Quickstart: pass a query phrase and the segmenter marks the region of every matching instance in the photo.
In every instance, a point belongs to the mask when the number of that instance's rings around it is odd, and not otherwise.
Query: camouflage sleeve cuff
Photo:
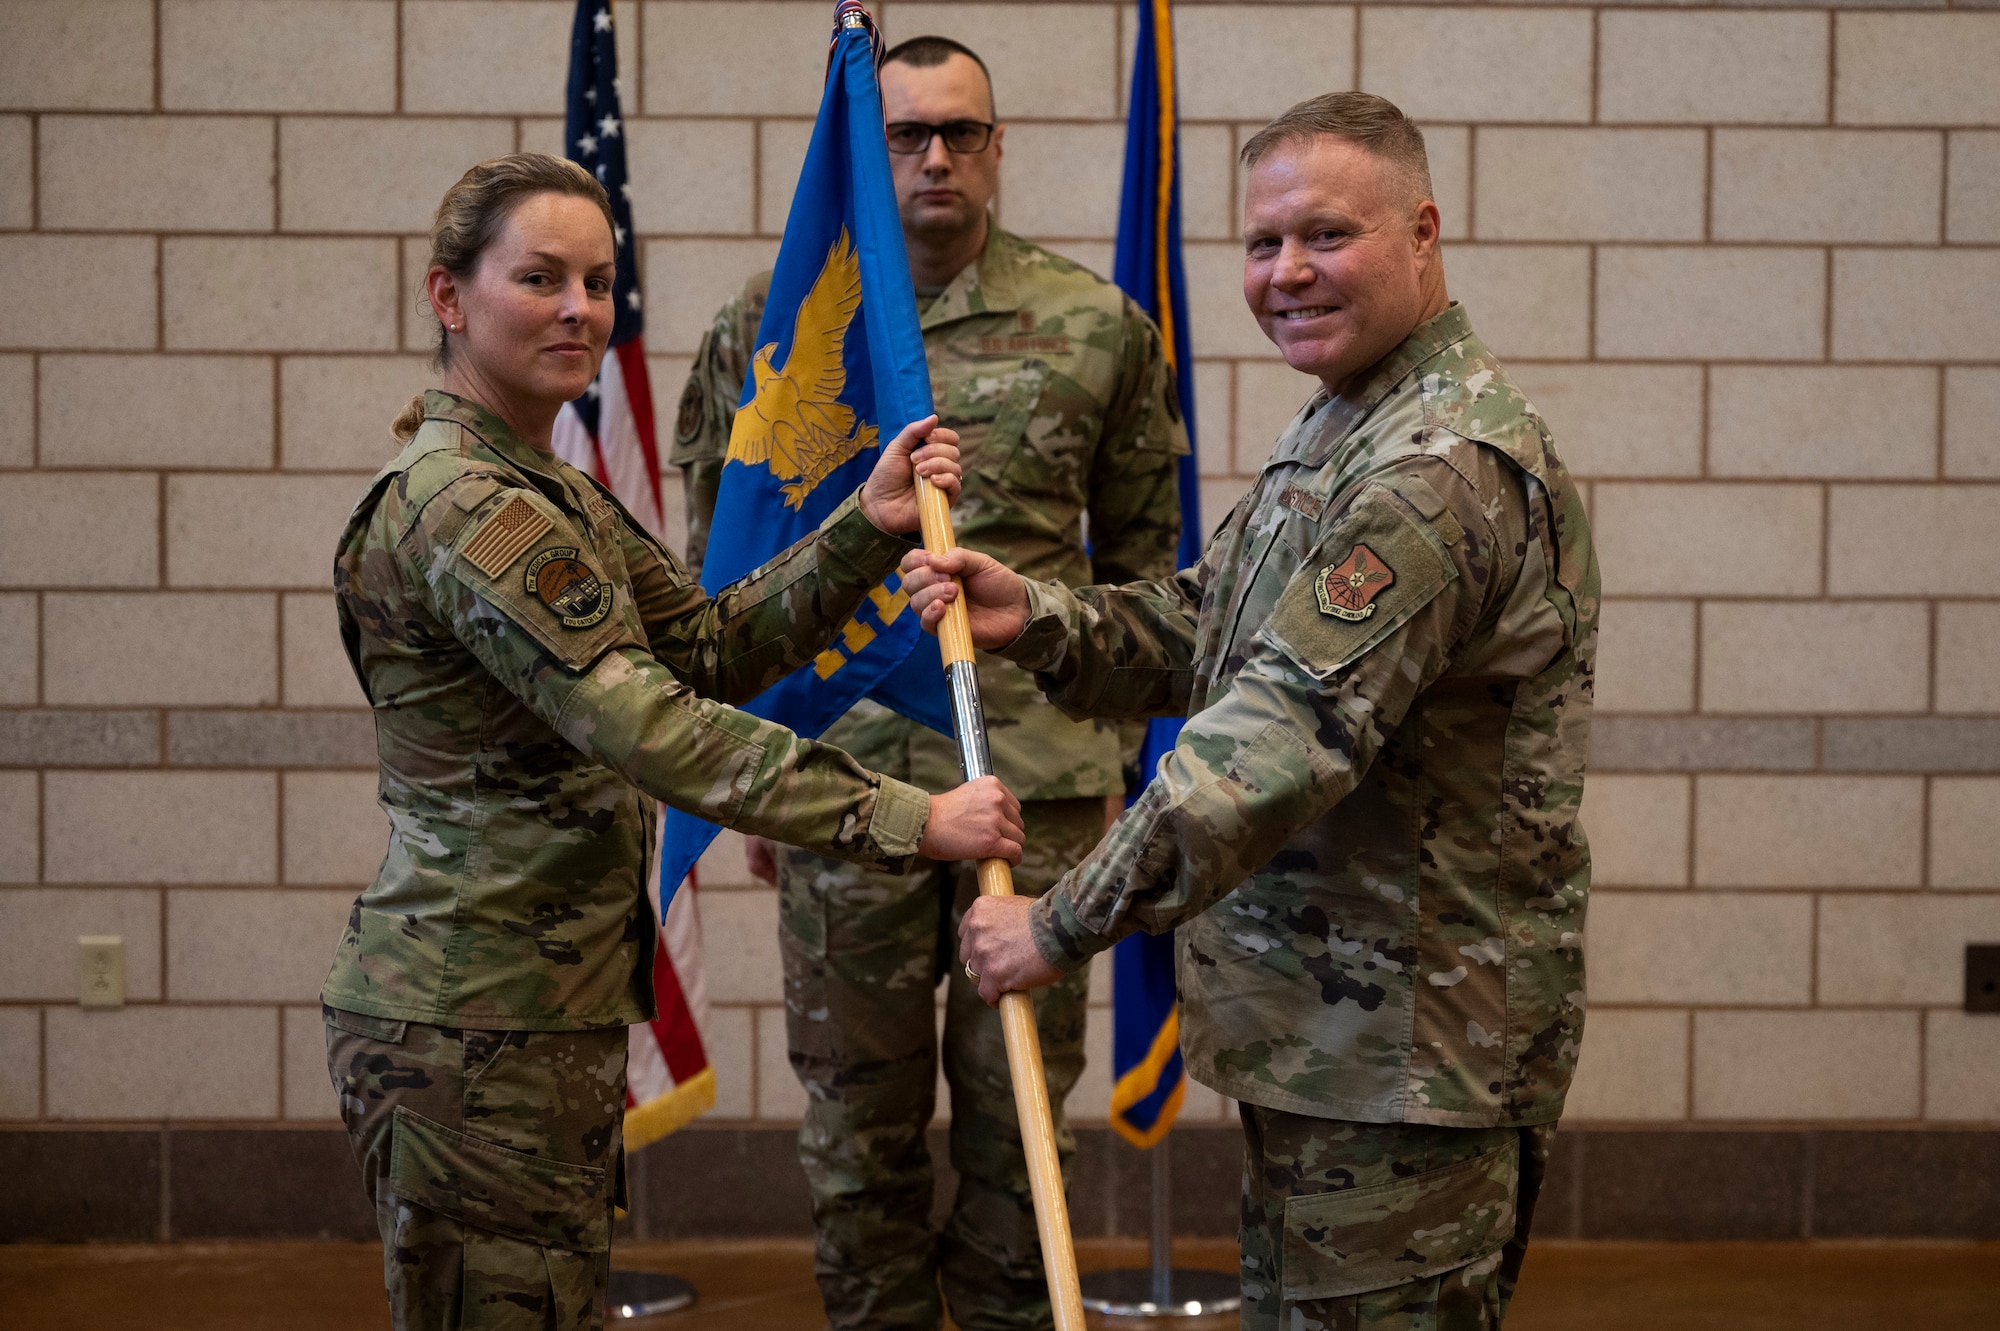
[[[858,492],[849,496],[821,522],[818,537],[822,559],[841,563],[860,573],[865,581],[873,583],[893,572],[905,553],[919,547],[905,538],[882,531],[861,511]]]
[[[920,788],[884,775],[880,779],[869,829],[872,840],[885,860],[911,860],[918,854],[930,813],[931,797]]]
[[[1077,881],[1073,871],[1035,901],[1029,912],[1031,937],[1045,962],[1067,973],[1073,971],[1098,953],[1110,948],[1118,940],[1093,932],[1082,923],[1066,891]]]
[[[1072,624],[1078,607],[1073,594],[1060,583],[1045,583],[1026,578],[1025,584],[1029,605],[1026,625],[1017,638],[997,649],[997,654],[1030,671],[1045,672],[1054,670],[1068,655]]]

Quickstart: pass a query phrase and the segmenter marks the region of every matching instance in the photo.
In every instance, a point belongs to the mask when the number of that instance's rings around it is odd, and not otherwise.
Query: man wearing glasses
[[[790,1060],[809,1097],[799,1147],[814,1199],[817,1275],[832,1326],[932,1330],[942,1325],[944,1300],[965,1331],[1052,1325],[999,1021],[954,961],[956,921],[975,893],[972,865],[923,862],[908,876],[868,873],[791,848],[752,843],[751,871],[778,884]],[[985,65],[969,48],[943,37],[917,37],[890,50],[880,73],[889,148],[937,406],[943,423],[959,431],[966,467],[956,537],[1026,576],[1077,584],[1163,578],[1175,569],[1179,520],[1176,463],[1188,445],[1157,328],[1116,286],[994,225],[988,210],[997,193],[1003,138]],[[980,682],[996,773],[1021,800],[1028,844],[1014,883],[1023,895],[1040,895],[1095,846],[1122,799],[1141,731],[1069,720],[1048,704],[1028,673],[996,657],[980,657]],[[707,333],[680,404],[672,459],[685,473],[691,563],[699,569],[729,436],[768,288],[768,272],[751,279]],[[962,780],[952,740],[865,700],[823,736],[869,766],[939,793]],[[1087,976],[1081,969],[1035,995],[1041,1039],[1066,1174],[1074,1148],[1061,1109],[1082,1070]],[[951,1160],[961,1179],[942,1233],[929,1225],[934,1185],[927,1143],[940,1049],[934,996],[947,982],[941,1056],[952,1103]]]

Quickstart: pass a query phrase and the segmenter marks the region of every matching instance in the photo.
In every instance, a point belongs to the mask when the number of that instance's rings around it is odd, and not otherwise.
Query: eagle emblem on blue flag
[[[813,534],[867,479],[885,441],[933,412],[928,366],[890,165],[876,73],[883,48],[874,21],[859,0],[842,0],[836,5],[825,87],[789,213],[719,481],[702,578],[703,589],[714,595]],[[813,738],[866,696],[948,734],[952,721],[937,641],[923,635],[896,574],[874,588],[813,660],[743,705],[745,710]],[[717,830],[691,813],[671,808],[664,817],[661,883],[669,894]]]
[[[751,369],[754,394],[735,416],[726,458],[747,465],[768,464],[773,475],[787,483],[781,487],[786,507],[799,510],[818,483],[860,452],[880,446],[878,430],[839,399],[846,386],[845,342],[848,330],[862,302],[860,261],[849,233],[843,227],[817,279],[797,310],[793,339],[783,368],[773,365],[779,344],[771,342],[756,350]]]

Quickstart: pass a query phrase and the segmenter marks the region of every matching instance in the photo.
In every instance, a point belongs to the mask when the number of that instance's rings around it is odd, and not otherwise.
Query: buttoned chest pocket
[[[1243,536],[1242,575],[1230,593],[1225,624],[1229,625],[1227,642],[1234,644],[1267,622],[1279,599],[1318,539],[1318,518],[1294,504],[1313,505],[1306,500],[1287,501],[1303,493],[1294,482],[1311,474],[1293,466],[1268,467],[1259,480],[1255,503]]]
[[[1042,366],[1016,402],[1010,402],[1006,424],[1012,443],[996,478],[1016,493],[1081,507],[1086,503],[1090,488],[1090,469],[1095,446],[1103,428],[1102,413],[1095,399],[1065,374]]]
[[[933,363],[932,374],[937,394],[936,408],[942,424],[960,433],[961,460],[968,471],[996,479],[1003,475],[1034,411],[1047,375],[1047,367],[1039,362],[1000,361],[991,363],[975,361],[944,366]]]

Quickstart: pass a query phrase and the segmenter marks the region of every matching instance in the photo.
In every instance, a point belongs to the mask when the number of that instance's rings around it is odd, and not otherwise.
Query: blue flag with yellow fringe
[[[1170,0],[1140,0],[1114,272],[1115,282],[1160,325],[1191,447],[1178,466],[1182,516],[1178,555],[1181,568],[1196,563],[1202,548],[1191,363],[1182,253],[1178,119]],[[1178,1115],[1186,1089],[1178,1036],[1174,934],[1133,934],[1113,949],[1113,1062],[1112,1127],[1137,1147],[1151,1147],[1163,1139]],[[1171,718],[1150,722],[1138,769],[1146,777],[1173,747],[1183,723]]]
[[[720,481],[702,583],[711,594],[746,575],[808,534],[867,478],[888,439],[933,411],[930,383],[903,234],[890,173],[877,74],[883,46],[874,20],[860,0],[836,4],[825,89],[782,240]],[[952,724],[939,649],[907,610],[907,598],[893,574],[859,608],[816,659],[747,704],[746,710],[814,738],[865,695],[949,734]],[[661,871],[664,904],[719,829],[692,815],[669,809],[666,814]]]

